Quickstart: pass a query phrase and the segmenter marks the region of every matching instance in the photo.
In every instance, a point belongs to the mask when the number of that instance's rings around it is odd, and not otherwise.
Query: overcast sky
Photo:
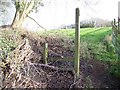
[[[88,5],[86,6],[81,3],[82,0],[77,2],[77,0],[43,0],[44,2],[44,7],[40,7],[38,13],[31,13],[30,16],[36,20],[41,25],[46,28],[50,29],[54,27],[57,27],[64,24],[74,24],[75,20],[75,8],[78,7],[80,8],[80,20],[88,19],[92,18],[96,18],[96,17],[108,20],[113,20],[113,19],[118,17],[118,1],[120,0],[100,0],[99,1],[99,3],[95,5],[91,5],[90,8]],[[1,13],[0,14],[0,24],[2,20],[2,22],[6,22],[5,19],[8,20],[8,19],[7,17],[11,17],[9,19],[13,18],[15,11],[15,9],[11,8],[13,9],[8,8],[6,14],[7,12],[6,16]],[[36,23],[30,19],[28,18],[27,18],[24,25],[25,26],[27,27],[36,29],[38,27]],[[95,2],[99,0],[96,0],[88,0],[89,1],[93,1]],[[11,23],[12,20],[9,20],[10,22],[7,23]],[[2,6],[0,5],[0,7],[4,7]],[[10,7],[14,7],[13,5]],[[84,0],[84,1],[88,1],[86,0]],[[1,19],[5,18],[4,19],[4,20]]]
[[[45,0],[45,5],[44,7],[40,7],[39,12],[37,14],[33,14],[33,12],[30,16],[32,17],[40,23],[43,27],[50,28],[58,26],[64,24],[74,24],[75,20],[75,8],[78,7],[80,8],[80,18],[81,20],[93,18],[97,18],[95,17],[101,18],[107,20],[113,20],[113,19],[118,17],[118,1],[120,0],[99,0],[99,3],[95,5],[91,5],[90,7],[88,6],[83,5],[83,3],[77,2],[74,0],[57,0],[53,2],[48,2],[48,0]],[[31,24],[30,24],[26,23],[25,26],[32,27],[31,25],[32,23],[33,27],[36,25],[31,19],[30,22],[31,20]],[[29,19],[27,19],[26,21],[27,23]],[[95,1],[96,3],[96,0],[92,0]]]

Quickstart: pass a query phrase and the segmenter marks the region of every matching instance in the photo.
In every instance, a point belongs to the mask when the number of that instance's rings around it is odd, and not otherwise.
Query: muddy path
[[[60,57],[58,58],[65,57],[74,57],[74,52],[73,48],[74,46],[74,42],[71,40],[64,39],[66,40],[64,40],[60,38],[46,37],[34,37],[30,35],[28,35],[26,39],[27,39],[27,42],[24,42],[14,51],[17,52],[17,56],[18,60],[20,60],[24,67],[21,69],[21,73],[15,74],[10,74],[8,79],[5,83],[7,88],[12,87],[13,87],[13,84],[11,82],[15,81],[14,83],[14,87],[21,88],[32,88],[30,87],[37,88],[120,88],[120,79],[114,77],[110,75],[107,71],[109,67],[108,66],[108,65],[102,62],[91,58],[92,59],[83,59],[81,56],[80,63],[80,76],[79,80],[75,81],[74,82],[75,78],[72,72],[65,70],[60,70],[55,68],[73,68],[74,63],[72,62],[74,61],[50,61],[47,66],[43,64],[43,46],[45,42],[47,42],[49,47],[48,53],[49,51],[48,57]],[[14,63],[12,60],[13,64],[11,62],[11,65],[14,65]],[[19,80],[14,79],[15,77]]]
[[[85,60],[82,58],[81,57],[80,64],[80,78],[73,87],[79,88],[88,87],[93,88],[91,87],[96,88],[120,88],[120,81],[119,81],[120,79],[114,77],[110,75],[107,71],[109,67],[108,66],[108,65],[100,61],[94,60],[96,59]],[[37,51],[35,50],[34,49],[37,49],[37,50],[39,49],[35,47],[39,47],[39,45],[38,43],[42,44],[40,45],[42,46],[44,42],[47,42],[49,46],[49,55],[47,56],[52,57],[74,57],[74,53],[73,49],[70,49],[74,47],[74,42],[69,40],[65,40],[60,38],[44,37],[45,38],[40,38],[39,43],[37,39],[35,43],[32,42],[35,40],[33,40],[29,38],[29,39],[32,43],[31,44],[32,48],[33,46],[33,50],[37,53]],[[72,77],[69,75],[65,77],[63,75],[62,81],[61,79],[60,81],[61,77],[60,75],[55,75],[53,80],[50,81],[51,85],[52,83],[58,86],[59,87],[63,87],[67,85],[67,84],[71,85],[72,81],[70,84],[69,80],[71,81],[73,77]],[[57,61],[51,62],[48,64],[56,67],[69,68],[73,68],[73,60],[72,62],[68,61],[59,61],[55,60]],[[57,87],[53,85],[51,86],[49,87]],[[68,76],[69,78],[69,79],[67,78]],[[66,46],[67,44],[67,48]],[[38,52],[40,52],[39,50]],[[59,73],[58,71],[57,73]]]

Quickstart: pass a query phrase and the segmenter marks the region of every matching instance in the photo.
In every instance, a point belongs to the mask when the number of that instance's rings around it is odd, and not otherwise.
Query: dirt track
[[[73,86],[83,88],[83,87],[87,87],[104,88],[111,88],[120,87],[119,80],[117,78],[113,77],[112,76],[108,74],[107,69],[108,69],[108,65],[101,62],[93,59],[89,60],[85,60],[81,58],[81,62],[80,64],[81,66],[80,71],[81,69],[80,75],[81,73],[80,80]],[[59,38],[51,38],[46,37],[45,40],[43,38],[42,41],[48,42],[49,46],[49,57],[62,57],[60,56],[67,57],[72,57],[74,56],[74,52],[69,49],[75,44],[72,41],[68,42],[69,41],[65,41]],[[54,73],[53,71],[54,74],[52,76],[52,80],[51,80],[49,85],[47,86],[50,87],[65,87],[69,88],[69,87],[73,82],[73,76],[69,75],[71,74],[67,72],[60,72]],[[59,61],[54,61],[56,62],[51,62],[50,65],[61,68],[61,67],[68,68],[73,68],[73,62],[65,61],[67,62]],[[70,47],[66,47],[60,43],[63,43],[69,46],[69,44],[73,45]],[[32,45],[34,50],[36,47],[37,46],[33,46],[33,42]],[[35,41],[38,43],[40,42]],[[44,43],[44,42],[41,43],[41,44]],[[63,75],[60,74],[62,73]],[[40,40],[41,42],[41,38]],[[36,45],[38,45],[37,43]],[[38,48],[37,49],[38,51]]]
[[[23,68],[21,74],[22,72],[23,77],[19,78],[22,80],[18,80],[15,87],[26,87],[45,88],[86,88],[120,88],[120,84],[118,79],[113,77],[107,73],[108,65],[101,62],[93,59],[87,60],[85,60],[81,58],[80,63],[80,79],[75,82],[74,81],[74,77],[73,73],[66,71],[58,70],[50,68],[46,66],[39,66],[42,64],[43,60],[43,43],[46,42],[49,44],[49,57],[62,57],[60,56],[67,57],[72,57],[74,56],[74,52],[71,49],[73,45],[75,44],[71,41],[69,43],[66,39],[66,42],[59,38],[51,38],[45,37],[35,38],[28,36],[28,44],[26,41],[23,45],[16,49],[18,53],[18,59],[22,57],[23,58],[21,62],[23,63],[25,67]],[[53,66],[57,68],[73,68],[73,62],[68,61],[64,62],[55,60],[57,61],[51,62],[49,62],[48,66]],[[12,85],[10,81],[12,81],[14,80],[12,75],[11,73],[11,77],[7,82],[6,86],[8,87],[12,87]],[[69,46],[70,44],[72,45],[71,47],[65,47],[63,44],[63,43]],[[30,63],[25,64],[25,61],[29,61]],[[29,73],[26,73],[26,70],[27,72],[29,68]],[[22,82],[23,80],[27,80],[23,82]],[[9,84],[8,82],[9,80]],[[29,66],[26,66],[27,65]],[[24,69],[25,68],[27,69]],[[17,78],[17,75],[16,76]],[[26,77],[28,78],[25,78]],[[22,86],[19,86],[20,85]]]

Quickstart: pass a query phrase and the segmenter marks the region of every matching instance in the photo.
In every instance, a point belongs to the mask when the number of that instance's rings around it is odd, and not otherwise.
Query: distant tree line
[[[87,20],[89,21],[84,21],[80,22],[80,28],[91,28],[95,27],[95,21],[91,21]]]
[[[87,28],[100,27],[111,27],[111,21],[101,19],[97,18],[91,18],[93,19],[85,20],[81,21],[80,23],[80,27],[83,28]]]
[[[91,19],[80,21],[80,28],[88,28],[101,27],[111,27],[111,21],[101,19],[97,18],[93,18]],[[58,28],[62,29],[66,29],[75,28],[75,24],[70,24],[72,25],[62,25]]]

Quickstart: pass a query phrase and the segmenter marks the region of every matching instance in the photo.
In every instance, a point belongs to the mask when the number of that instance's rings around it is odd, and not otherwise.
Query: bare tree
[[[28,15],[29,14],[33,11],[36,10],[37,12],[37,8],[40,6],[43,6],[42,0],[14,0],[13,2],[15,5],[16,10],[15,15],[13,20],[12,25],[13,28],[20,27],[21,27],[22,24]]]

